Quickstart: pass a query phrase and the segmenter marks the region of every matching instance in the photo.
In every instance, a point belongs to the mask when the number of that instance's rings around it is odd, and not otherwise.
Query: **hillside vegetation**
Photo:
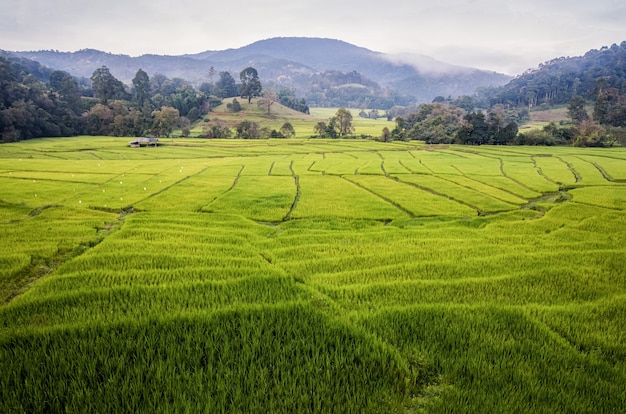
[[[623,149],[506,147],[428,146],[413,142],[382,143],[359,140],[169,140],[154,148],[127,148],[127,138],[83,137],[26,141],[0,146],[0,323],[0,412],[432,412],[604,413],[622,411],[626,403],[626,311],[626,153]]]
[[[408,60],[424,61],[422,67],[418,64],[399,63],[396,57],[373,51],[335,39],[313,38],[281,37],[258,41],[239,48],[215,51],[208,51],[182,56],[145,55],[137,57],[113,54],[91,49],[86,49],[74,52],[42,51],[31,51],[11,52],[12,55],[32,59],[52,68],[69,72],[75,76],[89,78],[98,67],[107,66],[116,77],[129,84],[133,78],[137,69],[142,68],[152,77],[159,73],[171,78],[182,78],[198,86],[204,82],[212,82],[209,68],[213,67],[215,76],[224,71],[236,74],[253,63],[266,85],[276,88],[294,88],[300,96],[317,106],[352,106],[355,100],[362,102],[364,94],[371,100],[379,100],[379,107],[410,102],[429,102],[436,96],[460,95],[471,94],[479,87],[504,85],[511,78],[503,74],[447,64],[417,54]],[[335,93],[335,88],[356,81],[367,90],[356,96]],[[381,90],[392,88],[396,92],[383,98]],[[412,82],[412,87],[404,89],[407,82]]]

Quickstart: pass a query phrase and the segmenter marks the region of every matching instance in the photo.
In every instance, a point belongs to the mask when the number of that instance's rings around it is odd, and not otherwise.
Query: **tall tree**
[[[280,129],[280,133],[286,138],[290,138],[296,134],[295,130],[293,126],[290,122],[287,121],[282,125]]]
[[[573,97],[569,102],[568,106],[567,115],[571,118],[573,122],[579,124],[584,121],[589,119],[589,116],[585,108],[586,103],[585,99],[581,96],[578,95]]]
[[[96,98],[100,99],[102,104],[106,105],[110,99],[124,99],[126,94],[123,83],[114,77],[106,66],[103,66],[95,70],[91,77],[93,91]]]
[[[229,72],[225,71],[219,73],[220,79],[216,82],[213,94],[220,98],[224,98],[237,96],[238,93],[235,80],[234,79]]]
[[[80,109],[80,90],[76,81],[69,73],[57,70],[52,72],[50,78],[50,86],[53,91],[57,92],[62,101],[74,112],[78,113]]]
[[[151,90],[151,86],[149,77],[147,73],[141,69],[139,69],[136,74],[132,81],[133,85],[133,99],[136,103],[139,108],[143,108],[144,104],[150,100]]]
[[[345,136],[350,134],[354,132],[354,127],[352,123],[353,117],[350,111],[344,108],[339,108],[334,117],[336,128],[337,126],[339,136]]]
[[[240,72],[240,77],[241,83],[239,91],[242,98],[247,97],[248,99],[248,103],[250,104],[253,97],[261,96],[262,90],[262,86],[256,69],[252,67],[248,67]]]
[[[179,123],[179,119],[180,115],[178,110],[172,107],[165,106],[158,110],[152,112],[153,118],[154,116],[153,129],[154,135],[158,137],[165,135],[167,137],[169,137],[173,130]]]
[[[481,112],[473,112],[465,115],[464,120],[465,122],[457,132],[457,139],[463,144],[467,144],[480,145],[488,143],[489,135],[489,130],[488,125],[485,119],[485,115]]]

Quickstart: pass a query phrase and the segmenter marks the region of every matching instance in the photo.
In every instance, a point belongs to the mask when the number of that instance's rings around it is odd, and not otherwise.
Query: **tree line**
[[[96,69],[89,79],[78,79],[63,71],[48,69],[30,60],[0,56],[0,141],[11,142],[40,137],[87,135],[136,136],[150,135],[157,136],[169,136],[174,129],[180,128],[184,136],[188,135],[192,124],[206,115],[226,97],[239,96],[250,100],[263,94],[263,89],[256,69],[249,67],[240,72],[240,82],[236,82],[229,72],[220,72],[217,82],[204,83],[197,89],[186,80],[157,74],[151,77],[142,69],[138,70],[130,85],[126,85],[115,77],[106,66]],[[281,90],[275,99],[296,110],[308,113],[309,109],[306,101],[296,99],[294,90]]]
[[[599,78],[595,87],[597,95],[590,101],[579,95],[572,97],[567,105],[567,115],[570,121],[558,123],[552,122],[543,128],[520,132],[518,124],[529,116],[526,108],[513,108],[500,104],[495,104],[487,110],[474,108],[474,100],[470,97],[461,97],[454,100],[438,97],[432,103],[420,105],[416,110],[397,114],[395,118],[395,129],[383,128],[380,139],[384,141],[403,140],[421,140],[429,144],[502,145],[569,145],[585,147],[601,147],[612,146],[618,143],[626,146],[626,94],[608,84],[604,78]]]

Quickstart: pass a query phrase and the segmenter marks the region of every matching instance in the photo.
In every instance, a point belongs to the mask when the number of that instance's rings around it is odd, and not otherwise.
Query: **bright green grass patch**
[[[376,160],[365,161],[365,163],[355,170],[355,174],[374,175],[385,175],[384,165],[384,161],[380,159]],[[406,172],[406,168],[404,171]]]
[[[417,155],[421,163],[431,174],[458,175],[460,174],[459,170],[453,166],[457,160],[463,160],[462,155],[458,155],[455,153],[443,153],[436,151],[420,151]]]
[[[571,190],[570,193],[573,197],[574,201],[610,208],[625,210],[626,208],[626,186],[609,186],[605,187],[588,187]]]
[[[541,170],[542,175],[546,176],[550,180],[560,185],[572,185],[577,183],[577,178],[573,171],[569,167],[562,159],[555,157],[535,157],[534,159],[537,165],[537,168]]]
[[[507,203],[519,205],[525,204],[527,200],[517,196],[508,191],[505,191],[495,186],[485,184],[478,180],[472,179],[471,177],[461,176],[446,176],[447,179],[466,188],[476,191]]]
[[[202,209],[206,212],[231,213],[237,213],[253,220],[273,222],[280,221],[287,216],[294,202],[296,193],[296,186],[293,177],[275,176],[242,176],[237,180],[237,184],[230,190]]]
[[[399,160],[398,163],[405,168],[409,173],[416,174],[432,174],[431,170],[427,168],[424,164],[419,158],[415,158],[411,159],[410,158],[405,160]],[[417,154],[416,157],[420,154],[416,152],[410,152],[413,154]]]
[[[560,158],[568,164],[576,175],[579,181],[578,184],[587,185],[607,185],[611,184],[592,163],[584,160],[576,156],[564,156]]]
[[[298,156],[298,158],[293,159],[293,163],[291,166],[295,175],[319,175],[322,173],[314,169],[317,162],[323,159],[323,155],[316,153],[310,153],[303,156]]]
[[[626,332],[623,328],[622,323],[626,317],[626,296],[620,296],[596,304],[574,305],[547,308],[543,307],[530,307],[533,316],[548,326],[583,353],[600,359],[613,366],[622,373],[626,372],[626,349],[623,345],[626,340]]]
[[[301,176],[300,180],[301,194],[296,208],[293,212],[291,218],[333,217],[363,219],[390,220],[407,217],[406,213],[392,204],[346,180],[336,176]]]
[[[311,170],[322,173],[334,175],[352,175],[358,172],[359,169],[367,164],[368,160],[361,159],[356,156],[349,153],[327,153],[323,159],[316,162],[314,166]]]
[[[2,201],[9,203],[16,204],[23,203],[29,206],[38,207],[51,204],[68,203],[79,205],[81,200],[79,195],[96,187],[96,184],[74,183],[64,183],[53,181],[30,179],[0,178],[0,184]]]
[[[495,198],[490,195],[459,185],[446,179],[435,176],[415,175],[398,175],[396,176],[400,181],[412,184],[434,192],[439,195],[447,197],[483,212],[498,212],[511,210],[517,208],[511,204]]]
[[[593,156],[585,155],[580,157],[583,159],[590,162],[600,170],[611,180],[626,181],[626,160],[618,158],[611,158],[604,156]]]
[[[506,176],[525,186],[534,191],[541,193],[553,192],[558,190],[558,185],[549,181],[541,175],[531,160],[512,160],[504,159],[503,166],[503,170]]]
[[[479,182],[483,183],[489,186],[497,188],[503,191],[508,192],[518,197],[525,199],[532,199],[541,197],[541,193],[533,190],[515,181],[508,177],[502,176],[469,175],[467,177]],[[456,177],[446,177],[449,179],[453,179]]]
[[[156,211],[160,210],[193,211],[199,211],[233,186],[237,176],[242,169],[242,165],[234,165],[230,166],[222,165],[212,165],[199,173],[192,176],[183,177],[180,181],[166,187],[135,204],[136,207],[142,210],[147,210]]]
[[[46,328],[77,325],[81,324],[112,323],[117,321],[132,320],[136,321],[148,318],[157,318],[161,315],[168,315],[186,313],[207,313],[240,305],[266,305],[304,300],[310,297],[309,293],[295,284],[292,279],[284,277],[269,277],[258,274],[249,278],[223,281],[181,281],[177,283],[154,286],[117,286],[101,289],[90,287],[82,288],[79,281],[74,290],[55,293],[49,291],[44,295],[24,295],[7,306],[0,309],[0,330],[5,331],[19,328],[25,326]]]
[[[112,178],[115,174],[89,173],[59,172],[27,171],[12,171],[0,174],[1,177],[35,180],[41,180],[56,181],[76,183],[95,183],[100,184]]]
[[[28,207],[23,204],[16,205],[14,204],[8,204],[0,200],[0,223],[5,223],[14,222],[25,218],[31,212],[31,208]]]
[[[414,216],[454,216],[459,217],[476,215],[475,211],[469,207],[455,202],[447,198],[433,194],[415,187],[410,186],[386,177],[378,176],[364,176],[360,175],[356,176],[347,177],[348,180],[356,183],[383,198],[388,200]]]

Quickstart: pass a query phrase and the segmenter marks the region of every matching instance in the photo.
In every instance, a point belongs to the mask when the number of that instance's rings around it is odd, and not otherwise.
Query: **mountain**
[[[430,101],[437,96],[455,96],[473,94],[477,87],[503,85],[512,78],[502,74],[446,64],[422,55],[390,55],[373,51],[338,40],[318,38],[282,37],[262,40],[240,48],[176,56],[145,55],[137,57],[119,55],[88,49],[72,52],[43,51],[29,52],[13,52],[14,55],[34,60],[55,69],[60,69],[79,77],[89,77],[98,67],[107,66],[112,74],[125,83],[129,83],[140,67],[151,76],[157,73],[170,77],[180,77],[196,84],[211,81],[209,71],[213,66],[215,75],[228,70],[237,80],[239,71],[249,66],[256,68],[263,83],[270,86],[294,88],[300,96],[309,96],[312,92],[312,80],[327,72],[358,73],[379,86],[378,91],[382,88],[393,89],[402,95],[407,95],[419,102]],[[337,88],[343,85],[329,85]]]
[[[619,45],[615,44],[611,46],[589,51],[582,56],[557,58],[540,65],[537,69],[530,70],[512,80],[506,85],[489,91],[488,98],[491,103],[502,103],[515,106],[527,106],[531,107],[545,103],[551,105],[567,104],[575,96],[582,96],[585,100],[594,101],[598,92],[598,82],[601,81],[604,89],[613,88],[622,94],[626,94],[626,40]]]

